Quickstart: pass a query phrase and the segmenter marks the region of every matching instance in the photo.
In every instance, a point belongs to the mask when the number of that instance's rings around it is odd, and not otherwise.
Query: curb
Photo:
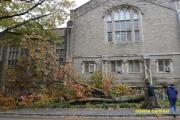
[[[44,113],[46,114],[40,113],[12,113],[6,112],[8,113],[4,112],[6,113],[3,112],[0,112],[0,116],[70,116],[85,117],[150,117],[165,116],[174,116],[171,114],[124,114],[126,115],[118,114],[120,115],[116,114],[118,115],[108,114],[109,115],[101,114],[48,114]],[[176,114],[176,116],[180,116],[180,114]]]

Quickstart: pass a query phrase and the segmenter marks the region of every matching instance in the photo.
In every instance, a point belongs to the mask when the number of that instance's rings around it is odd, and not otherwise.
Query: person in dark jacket
[[[151,83],[147,82],[148,92],[148,96],[150,97],[154,97],[155,95],[154,89],[154,85],[150,85],[150,84]]]
[[[167,92],[166,90],[168,97],[168,99],[170,103],[170,110],[173,115],[174,113],[174,117],[175,117],[176,111],[176,105],[177,97],[178,93],[175,86],[172,84],[169,86],[168,85]]]
[[[152,109],[156,107],[156,103],[155,99],[156,99],[154,90],[155,89],[153,84],[152,86],[149,82],[146,82],[147,89],[147,93],[149,100],[148,108]]]

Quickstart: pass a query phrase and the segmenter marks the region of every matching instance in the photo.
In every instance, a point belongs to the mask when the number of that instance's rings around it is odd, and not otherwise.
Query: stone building
[[[2,45],[0,43],[0,89],[3,85],[3,79],[2,81],[4,74],[3,67],[4,65],[8,65],[14,67],[16,67],[17,59],[18,57],[22,55],[23,52],[22,49],[17,46],[9,46],[4,49]],[[55,45],[56,53],[57,57],[57,61],[59,64],[60,65],[64,65],[65,63],[65,56],[66,58],[65,52],[66,54],[65,49],[64,41],[63,43],[58,43],[58,41]],[[58,28],[56,29],[51,30],[59,35],[58,36],[58,37],[64,39],[65,37],[65,28]],[[4,52],[4,56],[3,54]],[[5,59],[3,59],[4,57]],[[4,60],[4,62],[2,61]]]
[[[23,53],[21,53],[21,48],[20,48],[17,46],[12,46],[14,47],[9,46],[7,49],[6,61],[6,65],[11,65],[9,66],[15,67],[16,65],[17,60],[18,56],[19,56]],[[65,63],[65,51],[64,42],[62,43],[58,43],[58,41],[55,45],[57,55],[58,59],[57,60],[59,64],[60,65],[61,65]],[[64,40],[65,34],[65,28],[59,28],[51,30],[59,35],[58,36],[63,38]],[[1,47],[0,45],[0,63],[1,63],[3,55],[3,46]],[[1,71],[1,67],[0,69]]]
[[[60,43],[57,42],[55,46],[56,50],[57,58],[57,62],[58,60],[59,65],[64,65],[66,60],[65,61],[66,55],[66,49],[65,45],[66,47],[65,42],[64,40],[66,35],[65,36],[65,32],[66,28],[56,28],[58,29],[53,29],[53,31],[59,35],[59,38],[60,36],[63,40],[63,42],[58,42]]]
[[[101,71],[105,74],[113,74],[116,79],[115,83],[127,83],[134,86],[139,86],[143,85],[143,79],[149,79],[154,84],[165,83],[163,82],[174,83],[180,88],[180,0],[90,0],[90,1],[76,9],[71,11],[71,16],[67,26],[66,35],[67,50],[66,53],[66,62],[71,63],[74,69],[80,74],[87,78],[96,71]]]

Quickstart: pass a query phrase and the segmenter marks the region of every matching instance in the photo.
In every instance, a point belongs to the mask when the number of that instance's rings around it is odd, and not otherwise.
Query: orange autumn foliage
[[[103,77],[102,84],[102,89],[105,94],[108,95],[110,91],[112,86],[113,76],[111,75],[107,75]]]
[[[5,97],[0,91],[0,111],[6,111],[12,109],[14,109],[16,107],[16,103],[14,98],[9,97]]]

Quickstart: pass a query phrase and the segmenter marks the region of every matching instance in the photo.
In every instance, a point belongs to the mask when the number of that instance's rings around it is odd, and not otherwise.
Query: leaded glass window
[[[139,25],[140,21],[139,18],[140,15],[138,10],[134,8],[126,7],[120,7],[120,8],[113,10],[112,11],[108,13],[107,18],[107,34],[108,42],[113,42],[118,43],[125,42],[140,41],[141,37],[140,24]]]

